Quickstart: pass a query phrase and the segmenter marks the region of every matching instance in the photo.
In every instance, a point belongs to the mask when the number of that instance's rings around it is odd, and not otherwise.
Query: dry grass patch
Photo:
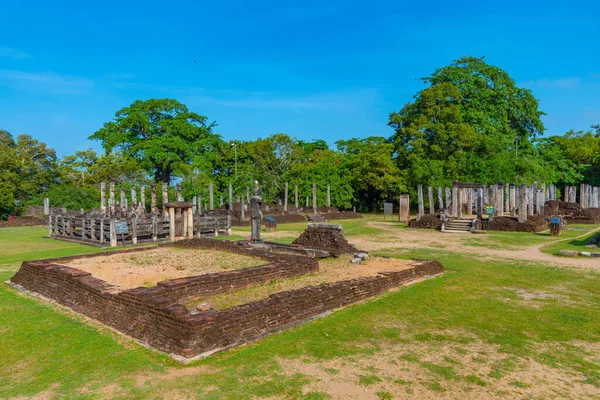
[[[149,250],[129,253],[124,253],[73,260],[65,264],[74,268],[89,272],[95,277],[106,281],[123,289],[133,288],[143,286],[153,286],[160,281],[221,271],[247,268],[266,264],[267,262],[259,258],[232,253],[209,250],[193,249],[183,249],[171,247],[160,247]]]
[[[208,300],[217,310],[267,298],[270,294],[302,288],[307,286],[324,284],[364,277],[375,276],[384,271],[398,271],[408,269],[414,265],[416,261],[382,257],[370,257],[361,264],[350,264],[350,255],[343,255],[338,258],[319,260],[319,271],[299,277],[282,280],[276,280],[246,289],[212,297]],[[195,305],[201,303],[207,299],[201,299],[187,304],[190,309],[194,309]]]

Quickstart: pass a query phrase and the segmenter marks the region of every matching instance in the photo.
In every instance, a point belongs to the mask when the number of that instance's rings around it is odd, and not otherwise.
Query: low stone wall
[[[318,268],[316,261],[306,257],[265,253],[260,256],[272,262],[264,266],[163,282],[153,288],[137,288],[120,292],[105,281],[95,278],[86,272],[59,264],[76,257],[24,262],[16,275],[12,279],[12,283],[51,299],[78,312],[101,322],[161,350],[187,358],[241,344],[330,310],[362,300],[413,280],[444,272],[443,268],[438,261],[419,261],[413,268],[395,272],[383,272],[376,276],[309,287],[275,294],[266,299],[218,311],[190,312],[178,301],[209,292],[214,294],[242,287],[261,281],[301,274]],[[239,247],[234,244],[206,239],[174,243],[178,247],[207,248],[257,255],[256,251]],[[134,249],[123,252],[141,251]],[[103,255],[99,253],[89,257]]]

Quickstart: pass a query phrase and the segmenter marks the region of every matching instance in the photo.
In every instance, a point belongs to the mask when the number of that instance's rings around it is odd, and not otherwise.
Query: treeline
[[[466,57],[438,70],[423,80],[427,87],[416,94],[414,100],[389,116],[388,124],[392,129],[390,137],[371,137],[338,141],[332,146],[322,140],[304,141],[280,133],[252,141],[225,141],[213,131],[217,125],[173,99],[139,100],[117,112],[115,118],[89,137],[102,143],[104,152],[98,155],[94,150],[79,151],[59,159],[54,150],[28,135],[14,136],[0,129],[0,217],[21,213],[27,205],[42,205],[43,197],[49,196],[51,205],[75,209],[99,206],[99,183],[114,181],[125,187],[147,185],[153,182],[182,182],[184,197],[207,196],[208,184],[213,182],[217,195],[227,197],[229,182],[233,184],[235,195],[240,195],[256,180],[260,181],[266,201],[276,201],[283,198],[284,184],[298,185],[301,202],[311,194],[312,183],[317,183],[319,199],[325,199],[326,185],[331,184],[331,205],[344,209],[355,207],[361,211],[379,210],[384,201],[396,201],[400,193],[414,193],[417,184],[449,186],[453,180],[490,183],[500,180],[527,184],[535,180],[561,186],[582,183],[600,185],[600,126],[593,126],[591,131],[570,131],[560,136],[542,137],[544,129],[537,101],[529,89],[518,88],[506,72],[477,58]]]

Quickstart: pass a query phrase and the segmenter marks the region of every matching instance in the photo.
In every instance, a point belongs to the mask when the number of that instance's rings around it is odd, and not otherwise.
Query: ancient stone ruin
[[[159,247],[175,247],[189,252],[210,250],[240,254],[264,260],[264,264],[242,269],[208,273],[162,281],[151,287],[138,287],[124,290],[85,271],[69,266],[70,263],[84,259],[98,259],[121,253],[141,257],[148,248],[137,248],[72,257],[24,262],[10,283],[19,289],[34,292],[165,352],[184,362],[251,341],[272,333],[313,319],[329,311],[363,300],[412,281],[441,274],[444,270],[439,261],[415,261],[397,260],[408,264],[399,269],[387,270],[354,278],[279,292],[255,301],[222,309],[214,309],[209,301],[212,297],[272,281],[301,276],[319,271],[319,262],[314,258],[300,255],[284,254],[249,244],[242,246],[232,242],[204,238],[186,240],[160,245]],[[339,229],[319,226],[307,229],[306,240],[312,244],[319,238],[326,240],[327,246],[339,251],[356,250],[344,240]],[[196,299],[200,304],[189,305]]]
[[[348,254],[359,252],[356,248],[347,241],[343,234],[343,229],[341,225],[324,224],[314,223],[309,223],[307,229],[291,244],[328,251],[333,255]]]

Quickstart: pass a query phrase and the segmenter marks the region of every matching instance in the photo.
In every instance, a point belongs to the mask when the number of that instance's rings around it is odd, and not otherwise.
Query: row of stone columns
[[[452,217],[461,218],[466,206],[466,214],[472,216],[474,212],[480,219],[483,213],[485,204],[493,206],[495,215],[502,216],[509,212],[511,216],[516,216],[518,210],[524,210],[522,214],[529,215],[542,213],[546,200],[556,200],[556,187],[552,185],[547,186],[544,182],[540,187],[536,181],[531,186],[523,185],[519,188],[513,183],[499,182],[493,185],[477,187],[463,187],[457,183],[451,188],[445,187],[444,191],[441,187],[437,187],[437,195],[438,209]],[[425,214],[423,185],[417,185],[418,209],[417,219]],[[434,188],[430,186],[427,188],[429,211],[431,215],[436,213],[434,198]],[[593,193],[600,194],[600,189],[596,188],[596,193],[593,189],[589,189],[590,196],[586,197],[593,200]],[[520,201],[519,192],[523,194],[525,201],[524,208]],[[445,204],[442,195],[445,191]]]

